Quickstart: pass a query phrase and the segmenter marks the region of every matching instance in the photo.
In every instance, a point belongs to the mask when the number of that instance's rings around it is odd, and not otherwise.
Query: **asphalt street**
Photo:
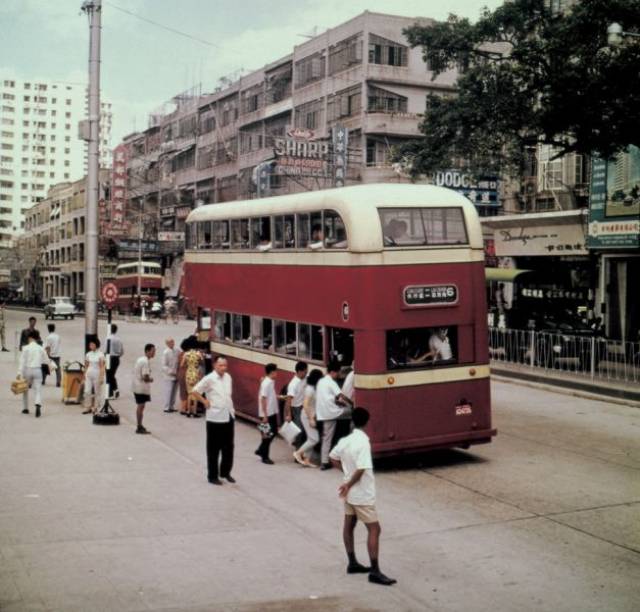
[[[0,353],[0,610],[113,611],[145,610],[318,611],[518,611],[589,612],[640,611],[640,409],[505,382],[493,382],[494,422],[500,432],[492,444],[463,451],[451,450],[377,464],[378,508],[382,525],[381,569],[399,580],[391,589],[369,584],[364,576],[347,576],[341,538],[342,506],[337,496],[340,474],[303,468],[292,462],[290,451],[282,439],[273,443],[274,466],[261,465],[253,453],[259,437],[254,425],[239,423],[236,430],[236,485],[210,486],[204,475],[204,422],[161,412],[159,388],[144,418],[152,436],[134,435],[134,404],[128,391],[131,367],[148,340],[161,346],[167,336],[182,338],[194,329],[194,322],[182,321],[178,325],[120,322],[126,353],[119,376],[123,397],[114,404],[123,418],[120,427],[95,427],[79,406],[61,404],[59,389],[46,385],[43,418],[21,415],[21,402],[8,389],[18,366],[15,352]],[[83,319],[56,322],[63,339],[63,361],[82,357]],[[26,324],[27,313],[8,311],[7,339]],[[367,560],[362,526],[356,532],[358,557]],[[39,315],[38,328],[45,333],[45,321]]]

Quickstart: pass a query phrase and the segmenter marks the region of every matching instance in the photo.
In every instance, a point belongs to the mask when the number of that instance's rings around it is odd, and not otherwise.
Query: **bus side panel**
[[[489,378],[475,381],[462,381],[454,383],[424,385],[378,390],[356,389],[357,403],[367,407],[372,415],[369,432],[374,450],[377,454],[399,451],[418,451],[439,447],[449,447],[487,441],[495,433],[492,429],[490,407]],[[471,412],[466,409],[455,411],[463,405],[469,405]]]
[[[263,365],[228,356],[227,359],[229,367],[228,371],[232,378],[233,384],[232,388],[234,407],[244,418],[258,419],[258,395],[260,383],[265,374]],[[289,382],[293,375],[291,372],[279,371],[275,384],[276,394],[280,394],[281,389]]]

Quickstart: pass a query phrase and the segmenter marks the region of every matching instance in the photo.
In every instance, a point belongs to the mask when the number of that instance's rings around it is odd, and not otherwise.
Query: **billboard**
[[[592,163],[592,174],[590,190],[590,209],[588,235],[588,247],[592,249],[627,248],[640,248],[640,149],[632,145],[627,152],[619,154],[616,159],[606,160],[594,157]]]

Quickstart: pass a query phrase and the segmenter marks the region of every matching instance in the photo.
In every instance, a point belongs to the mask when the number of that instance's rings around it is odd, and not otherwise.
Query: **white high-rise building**
[[[52,81],[19,79],[0,76],[0,247],[10,247],[12,237],[21,232],[24,225],[24,211],[46,197],[47,191],[53,185],[82,178],[85,174],[86,160],[86,143],[78,138],[78,123],[85,118],[86,86]],[[102,103],[103,117],[100,150],[108,148],[110,143],[111,113],[110,103]]]

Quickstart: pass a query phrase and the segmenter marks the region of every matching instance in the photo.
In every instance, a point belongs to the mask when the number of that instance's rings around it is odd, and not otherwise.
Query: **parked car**
[[[45,319],[54,319],[57,317],[61,317],[67,319],[74,319],[75,315],[77,312],[76,306],[72,302],[70,297],[52,297],[44,307],[44,313]]]

